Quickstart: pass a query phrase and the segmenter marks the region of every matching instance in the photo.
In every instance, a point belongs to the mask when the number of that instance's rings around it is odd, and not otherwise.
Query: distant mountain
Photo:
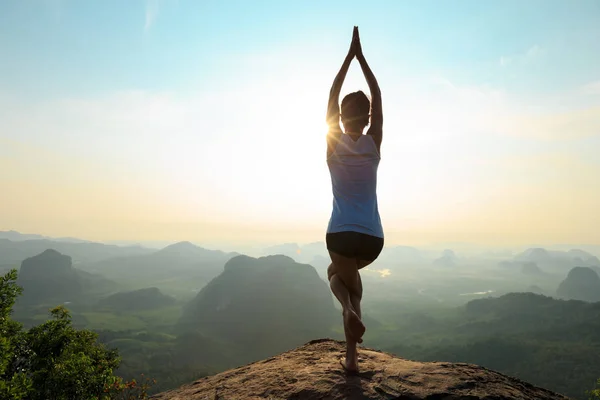
[[[130,246],[143,247],[156,250],[156,249],[160,249],[170,245],[174,243],[173,241],[163,241],[155,240],[157,241],[143,240],[109,240],[105,241],[102,241],[102,243],[126,247]]]
[[[503,249],[505,250],[487,250],[482,252],[481,255],[483,258],[490,259],[505,258],[512,257],[513,255],[512,251],[507,249]]]
[[[195,245],[187,241],[183,241],[168,246],[151,254],[154,257],[163,257],[167,259],[174,257],[181,259],[186,259],[192,261],[197,261],[199,257],[204,260],[216,260],[220,261],[225,257],[231,257],[237,255],[237,253],[228,253],[218,250],[209,250]]]
[[[590,253],[582,250],[580,249],[571,249],[567,251],[567,254],[572,256],[573,257],[578,257],[582,259],[583,260],[592,260],[595,262],[599,262],[597,257]]]
[[[145,254],[111,258],[84,265],[87,271],[99,273],[113,279],[119,278],[123,280],[139,280],[142,276],[145,281],[159,281],[167,279],[178,278],[192,280],[201,287],[222,272],[224,264],[231,258],[237,255],[237,253],[226,253],[221,251],[204,249],[189,242],[179,242],[166,247],[160,250]]]
[[[173,305],[176,301],[173,297],[165,295],[156,287],[146,288],[133,291],[116,293],[100,300],[98,303],[98,307],[105,308],[116,311],[134,311],[154,309]]]
[[[543,272],[538,266],[535,262],[524,262],[521,268],[521,272],[526,275],[539,275],[543,274]]]
[[[23,288],[23,295],[18,298],[19,305],[58,305],[66,302],[79,304],[92,301],[96,297],[113,291],[118,285],[113,281],[107,279],[100,275],[94,274],[74,268],[71,257],[63,254],[53,249],[48,249],[37,255],[26,259],[22,262],[19,270],[17,283]]]
[[[549,251],[543,248],[530,248],[519,254],[515,256],[515,260],[521,261],[540,262],[551,262],[554,258]]]
[[[383,261],[396,263],[401,264],[413,264],[415,265],[422,264],[429,261],[427,259],[419,249],[413,247],[407,246],[394,246],[392,247],[385,247],[382,252],[378,260]]]
[[[600,259],[592,254],[582,250],[578,249],[571,249],[566,253],[573,258],[572,259],[575,263],[582,266],[586,266],[594,268],[600,268]]]
[[[531,293],[543,295],[544,294],[544,290],[540,287],[536,285],[531,285],[527,288],[527,292],[531,292]]]
[[[321,278],[327,280],[327,270],[330,264],[331,264],[331,260],[329,257],[319,256],[321,255],[316,255],[307,263],[309,264],[315,268]]]
[[[19,271],[17,283],[22,287],[24,291],[22,297],[18,300],[23,304],[44,304],[53,302],[59,304],[68,301],[73,301],[80,298],[83,293],[83,286],[80,279],[72,265],[71,257],[62,254],[53,249],[49,249],[35,256],[25,259],[22,263]]]
[[[482,365],[487,368],[514,376],[527,379],[532,382],[564,393],[572,399],[584,399],[582,387],[592,385],[600,374],[600,367],[597,354],[600,341],[600,303],[590,303],[572,300],[559,300],[531,293],[511,293],[500,297],[473,300],[466,304],[462,311],[454,315],[438,319],[426,330],[414,330],[413,326],[405,327],[397,345],[382,348],[387,352],[398,354],[407,359],[427,361],[441,360]]]
[[[496,334],[521,333],[538,331],[550,336],[559,334],[557,329],[564,330],[567,325],[592,324],[596,329],[600,327],[600,303],[591,304],[581,301],[566,301],[532,293],[510,293],[499,297],[473,300],[465,305],[466,315],[472,322],[457,326],[458,330],[463,333],[488,335],[492,332]],[[597,340],[600,340],[600,330],[596,330],[594,334]],[[584,335],[585,330],[581,330],[578,335]]]
[[[568,251],[552,251],[542,248],[530,248],[515,256],[513,260],[519,262],[533,262],[543,269],[557,271],[564,271],[577,266],[592,267],[600,267],[600,260],[595,256],[589,253],[579,249],[572,249]]]
[[[323,257],[328,258],[328,253],[326,245],[324,242],[314,242],[302,245],[295,243],[285,243],[272,246],[263,249],[262,253],[264,256],[273,255],[284,255],[289,257],[300,263],[309,263],[317,257]]]
[[[9,231],[0,231],[0,239],[5,239],[13,241],[35,240],[51,239],[42,235],[34,234],[23,234],[16,231],[11,230]]]
[[[58,242],[83,243],[92,243],[89,241],[77,238],[69,237],[61,237],[57,238],[49,237],[37,234],[23,234],[13,230],[8,231],[0,231],[0,239],[7,239],[13,241],[38,240],[50,240]]]
[[[275,245],[265,248],[262,252],[266,255],[284,255],[290,257],[290,258],[297,257],[301,252],[300,246],[296,243],[285,243],[281,244]]]
[[[548,275],[538,266],[537,262],[529,261],[514,261],[504,260],[497,263],[497,265],[499,268],[515,272],[519,272],[526,275],[535,276]]]
[[[140,247],[123,247],[90,242],[80,243],[59,242],[59,241],[44,239],[34,239],[30,240],[14,241],[7,239],[0,239],[0,265],[6,265],[19,266],[24,259],[37,255],[47,249],[51,248],[63,254],[69,254],[72,258],[74,263],[87,263],[118,256],[147,254],[156,251]]]
[[[574,267],[568,274],[567,278],[562,282],[560,284],[557,290],[557,295],[562,298],[592,302],[600,302],[600,277],[596,271],[587,267]]]
[[[108,279],[100,274],[92,273],[75,268],[74,268],[84,290],[85,295],[89,298],[105,295],[108,293],[114,292],[119,286],[115,281]]]
[[[434,260],[433,263],[435,266],[448,267],[453,267],[455,266],[457,262],[457,258],[453,250],[449,249],[445,249],[442,253],[441,257]]]
[[[298,263],[286,256],[279,255],[257,258],[242,256],[234,257],[226,263],[223,272],[204,287],[192,301],[186,305],[179,326],[183,331],[196,330],[207,336],[229,341],[235,345],[244,347],[250,359],[275,353],[301,344],[310,338],[331,335],[330,327],[335,323],[341,323],[341,317],[334,307],[332,296],[327,285],[318,275],[312,266]]]

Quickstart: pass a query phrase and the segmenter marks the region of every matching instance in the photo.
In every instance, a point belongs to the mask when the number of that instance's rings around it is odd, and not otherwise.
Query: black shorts
[[[330,251],[345,257],[358,259],[366,261],[374,261],[379,255],[383,248],[384,242],[383,238],[377,237],[362,233],[350,231],[343,231],[345,232],[327,233],[326,238],[327,249]]]

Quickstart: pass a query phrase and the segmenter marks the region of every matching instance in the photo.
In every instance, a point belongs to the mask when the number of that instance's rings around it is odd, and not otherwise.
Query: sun
[[[271,193],[271,200],[265,207],[265,212],[271,215],[278,215],[281,219],[300,224],[316,218],[322,218],[323,210],[331,206],[331,194],[330,179],[326,161],[326,142],[327,126],[323,121],[311,120],[304,123],[295,125],[288,124],[285,131],[278,133],[279,137],[263,149],[262,161],[265,173],[263,185],[268,186],[267,192]]]

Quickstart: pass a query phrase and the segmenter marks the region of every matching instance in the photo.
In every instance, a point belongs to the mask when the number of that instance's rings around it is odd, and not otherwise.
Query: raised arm
[[[382,140],[382,134],[383,118],[381,92],[378,83],[365,58],[363,54],[358,35],[358,30],[356,27],[356,35],[358,39],[356,50],[356,56],[369,87],[371,95],[371,113],[370,126],[367,134],[373,136],[378,147],[380,147]]]
[[[326,120],[328,125],[327,144],[327,153],[328,155],[332,153],[339,138],[342,132],[340,124],[340,113],[339,98],[342,86],[348,71],[350,65],[355,55],[355,41],[358,37],[358,30],[355,26],[353,34],[353,40],[347,55],[340,69],[333,82],[329,96]]]

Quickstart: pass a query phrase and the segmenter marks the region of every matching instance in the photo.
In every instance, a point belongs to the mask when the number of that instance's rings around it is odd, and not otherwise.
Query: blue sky
[[[253,237],[319,241],[330,211],[330,188],[323,157],[323,119],[329,86],[348,48],[353,24],[360,27],[364,51],[383,88],[386,126],[380,180],[381,213],[392,243],[454,239],[504,243],[588,241],[600,222],[594,209],[600,201],[598,150],[600,144],[600,2],[596,1],[344,1],[190,1],[178,0],[122,1],[6,1],[0,2],[0,166],[0,182],[9,194],[0,212],[0,228],[95,239],[202,240],[238,241]],[[368,90],[358,68],[353,65],[343,91]],[[68,194],[68,201],[49,190]]]
[[[425,70],[443,72],[458,82],[499,85],[530,94],[560,90],[595,79],[600,59],[600,53],[594,50],[599,40],[600,8],[598,1],[459,1],[392,1],[367,3],[363,1],[295,2],[265,1],[109,1],[87,2],[50,0],[46,1],[4,1],[0,7],[0,43],[5,60],[0,67],[2,87],[16,93],[34,96],[68,94],[126,88],[185,90],[191,84],[196,88],[239,82],[241,72],[235,65],[237,57],[253,51],[298,47],[297,58],[311,57],[311,50],[321,53],[334,48],[345,49],[349,29],[355,24],[361,26],[366,46],[401,73],[413,74]],[[540,52],[556,50],[561,54],[542,54],[550,61],[534,71],[519,67],[516,72],[499,73],[501,56],[510,63],[516,63],[537,47]]]

